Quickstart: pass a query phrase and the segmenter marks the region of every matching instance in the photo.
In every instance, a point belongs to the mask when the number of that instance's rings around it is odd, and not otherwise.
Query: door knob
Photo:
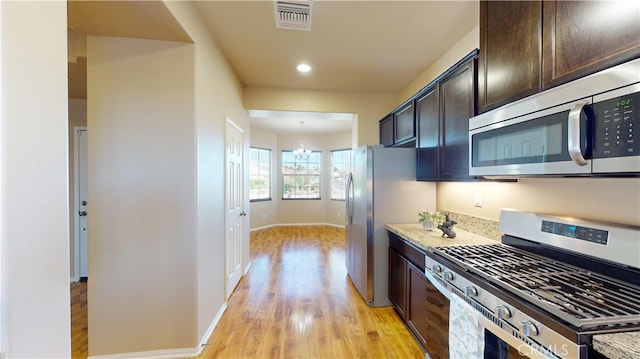
[[[243,210],[240,214],[240,216],[245,216],[248,214],[244,211]]]

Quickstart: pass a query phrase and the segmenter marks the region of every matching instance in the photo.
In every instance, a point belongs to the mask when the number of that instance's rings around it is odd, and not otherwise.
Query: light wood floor
[[[367,306],[351,284],[346,273],[344,247],[345,230],[326,226],[286,226],[251,232],[251,248],[252,266],[229,299],[226,310],[204,348],[199,358],[421,358],[425,356],[409,332],[391,307],[371,308]],[[74,342],[73,347],[74,358],[86,358],[86,344],[82,354]],[[73,336],[74,340],[86,342],[86,324],[84,325],[84,339]]]
[[[71,282],[71,329],[72,357],[75,359],[83,359],[88,357],[88,349],[87,300],[87,282]]]

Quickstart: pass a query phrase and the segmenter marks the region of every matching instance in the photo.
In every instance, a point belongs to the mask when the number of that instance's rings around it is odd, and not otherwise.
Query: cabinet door
[[[548,88],[586,75],[640,56],[640,2],[636,1],[545,1],[543,12],[543,88]]]
[[[393,115],[389,115],[379,121],[380,140],[380,144],[386,147],[392,146],[394,143],[394,137],[393,130],[394,132],[393,119]]]
[[[399,144],[404,142],[409,141],[415,138],[415,123],[413,102],[410,102],[397,111],[394,115],[394,144]]]
[[[393,249],[389,248],[389,269],[388,282],[389,298],[401,318],[406,321],[407,294],[407,261]]]
[[[408,263],[408,299],[407,323],[412,330],[417,339],[424,349],[426,343],[427,333],[426,319],[427,313],[427,285],[428,281],[423,271],[422,271],[412,264]]]
[[[440,178],[444,180],[468,180],[472,178],[468,176],[469,150],[469,118],[474,115],[475,101],[474,79],[475,59],[459,68],[440,82],[440,109],[442,128],[441,155],[440,160]]]
[[[478,108],[481,113],[540,91],[541,85],[541,39],[542,1],[480,1],[480,47],[478,69]]]
[[[426,292],[425,296],[427,304],[426,317],[426,333],[428,333],[426,337],[426,350],[433,359],[445,359],[449,358],[448,342],[449,336],[449,300],[442,294],[431,283],[427,281],[426,286]]]
[[[416,161],[417,180],[422,181],[437,180],[439,171],[438,165],[439,159],[440,118],[439,107],[439,87],[437,84],[415,100],[415,107],[416,121],[418,129]]]

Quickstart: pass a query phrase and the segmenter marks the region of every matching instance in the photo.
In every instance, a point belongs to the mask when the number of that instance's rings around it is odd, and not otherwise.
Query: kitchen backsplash
[[[444,209],[440,211],[444,213],[449,213],[451,220],[455,220],[457,223],[453,228],[459,228],[466,231],[492,239],[499,241],[501,241],[501,234],[498,229],[499,222],[495,221],[454,212]]]

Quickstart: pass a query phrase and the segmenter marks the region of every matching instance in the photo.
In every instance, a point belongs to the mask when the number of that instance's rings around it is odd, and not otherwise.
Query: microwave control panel
[[[593,136],[594,140],[593,158],[605,158],[631,156],[636,156],[640,155],[640,92],[636,92],[631,94],[614,98],[592,104],[595,123]]]

